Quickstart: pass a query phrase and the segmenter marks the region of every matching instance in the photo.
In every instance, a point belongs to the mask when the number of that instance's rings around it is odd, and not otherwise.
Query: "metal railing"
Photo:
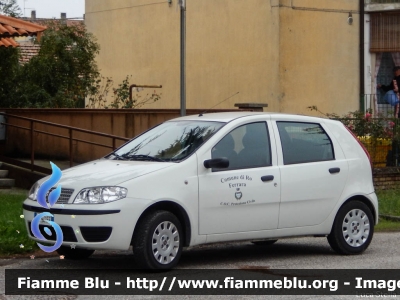
[[[394,3],[400,3],[400,0],[366,0],[365,3],[366,4],[379,4]]]
[[[348,116],[350,117],[334,118],[340,121],[349,128],[365,147],[370,155],[372,167],[375,168],[380,168],[400,166],[400,119],[393,118],[393,116],[387,117],[381,117],[375,118],[368,112],[364,114],[362,113]]]
[[[389,103],[384,100],[384,94],[365,94],[360,97],[360,110],[365,111],[371,111],[374,116],[385,117],[390,118],[395,117],[395,112],[396,108],[395,106],[391,106]]]
[[[388,140],[383,142],[382,143],[382,139],[378,139],[377,141],[368,143],[362,142],[370,155],[371,161],[373,168],[381,168],[399,166],[399,149],[398,144],[394,143]]]
[[[51,170],[40,166],[35,165],[35,140],[34,135],[35,133],[53,136],[55,137],[69,140],[69,164],[71,168],[73,165],[73,143],[74,141],[88,144],[107,148],[116,149],[116,140],[129,141],[129,138],[98,132],[61,124],[54,123],[10,114],[4,113],[0,113],[0,114],[5,116],[6,120],[9,118],[15,118],[28,121],[29,123],[29,127],[27,127],[11,124],[7,122],[1,124],[10,127],[26,130],[30,132],[30,164],[16,159],[0,155],[0,160],[6,163],[8,163],[35,171],[41,172],[47,174],[51,174]],[[111,145],[102,144],[81,139],[74,138],[73,133],[75,132],[79,132],[108,138],[112,140]],[[63,135],[35,129],[35,123],[58,128],[68,129],[68,135]]]

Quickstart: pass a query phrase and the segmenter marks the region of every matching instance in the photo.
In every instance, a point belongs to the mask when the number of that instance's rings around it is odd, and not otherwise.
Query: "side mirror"
[[[206,160],[204,162],[204,167],[208,169],[211,168],[228,168],[229,166],[229,161],[227,158],[223,157],[221,158],[217,158]]]

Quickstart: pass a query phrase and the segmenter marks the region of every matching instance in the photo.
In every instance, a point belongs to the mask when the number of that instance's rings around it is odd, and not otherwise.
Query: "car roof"
[[[210,121],[225,122],[227,123],[231,121],[239,118],[255,116],[266,115],[270,116],[273,119],[290,119],[308,121],[314,120],[315,121],[321,121],[321,118],[303,115],[287,114],[272,112],[262,112],[240,111],[235,112],[227,112],[209,113],[199,114],[181,117],[170,120],[171,121]]]

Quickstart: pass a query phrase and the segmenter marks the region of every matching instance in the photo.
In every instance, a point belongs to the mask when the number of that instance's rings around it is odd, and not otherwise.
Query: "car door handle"
[[[330,168],[329,171],[331,174],[338,173],[340,172],[340,168]]]
[[[268,175],[266,176],[262,176],[261,179],[263,182],[270,181],[271,181],[275,178],[274,177],[273,175]]]

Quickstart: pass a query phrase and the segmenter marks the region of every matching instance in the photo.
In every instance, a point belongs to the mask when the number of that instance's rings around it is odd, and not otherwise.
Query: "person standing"
[[[396,106],[400,101],[399,97],[400,77],[400,66],[395,66],[393,69],[394,74],[394,78],[393,79],[389,85],[384,85],[378,84],[377,87],[385,92],[384,100],[393,106]]]

